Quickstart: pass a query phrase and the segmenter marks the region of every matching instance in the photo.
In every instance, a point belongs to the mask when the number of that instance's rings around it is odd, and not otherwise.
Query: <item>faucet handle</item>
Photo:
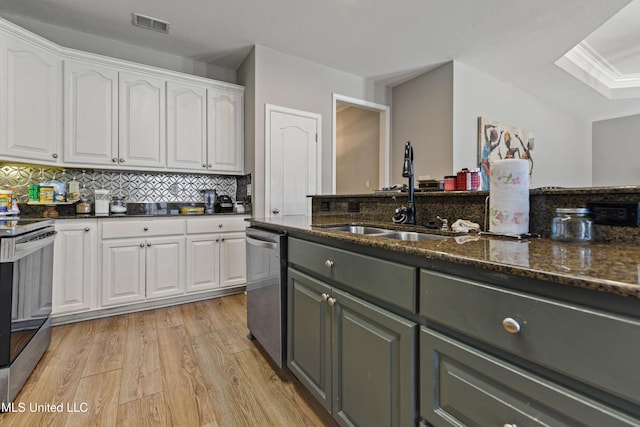
[[[448,224],[448,220],[440,217],[441,216],[437,216],[437,219],[441,221],[442,222],[441,231],[448,231],[449,229]]]

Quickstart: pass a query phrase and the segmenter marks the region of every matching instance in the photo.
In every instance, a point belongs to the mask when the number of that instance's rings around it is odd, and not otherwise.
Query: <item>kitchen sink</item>
[[[326,230],[337,231],[345,231],[356,234],[374,234],[391,233],[395,231],[386,229],[373,227],[352,225],[345,225],[339,226],[327,227]]]
[[[414,241],[437,240],[446,239],[449,237],[447,236],[432,234],[428,234],[413,232],[390,232],[392,233],[380,234],[379,237],[399,240],[406,241]]]

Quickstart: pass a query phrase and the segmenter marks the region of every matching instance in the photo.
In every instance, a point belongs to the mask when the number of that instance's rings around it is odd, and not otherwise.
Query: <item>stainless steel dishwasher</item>
[[[280,368],[284,367],[286,360],[286,258],[286,234],[250,227],[246,229],[247,272],[247,323],[250,339],[255,338],[273,360]]]

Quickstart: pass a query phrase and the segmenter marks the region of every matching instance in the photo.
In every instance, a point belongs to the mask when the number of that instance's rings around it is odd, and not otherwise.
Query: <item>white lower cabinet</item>
[[[139,239],[123,239],[104,242],[102,244],[102,278],[101,282],[103,306],[111,306],[145,300],[145,272],[146,258],[145,243]]]
[[[185,257],[185,219],[147,219],[104,221],[101,225],[101,286],[102,292],[101,303],[104,308],[183,294],[185,287],[184,273]]]
[[[242,286],[246,283],[245,216],[222,217],[208,216],[196,218],[109,218],[56,220],[58,234],[54,248],[53,315],[60,322],[90,318],[113,312],[122,313],[132,310],[162,306],[176,302],[187,302],[210,297],[230,292],[223,289]]]
[[[58,234],[55,241],[54,253],[52,316],[89,311],[96,307],[97,263],[97,220],[93,219],[86,220],[56,220],[55,227]]]
[[[246,256],[245,231],[246,223],[243,218],[204,218],[191,220],[187,225],[187,246],[186,257],[187,261],[186,272],[187,281],[186,286],[186,293],[205,291],[218,288],[242,285],[246,283]],[[223,231],[219,233],[202,233],[211,230]]]

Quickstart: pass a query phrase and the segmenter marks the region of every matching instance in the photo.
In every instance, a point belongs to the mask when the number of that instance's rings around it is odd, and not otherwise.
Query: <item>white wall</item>
[[[405,142],[411,140],[414,150],[414,161],[415,177],[430,175],[432,179],[440,179],[452,173],[453,155],[453,63],[450,62],[393,88],[391,160],[391,184],[407,183],[407,178],[402,178],[402,171]]]
[[[639,143],[640,127],[640,114],[624,117],[594,122],[592,130],[593,136],[593,186],[640,185],[640,164],[638,160],[640,153]]]
[[[253,147],[247,149],[255,151],[254,167],[246,172],[253,172],[253,213],[259,217],[264,211],[264,159],[265,105],[269,104],[316,113],[322,115],[322,182],[321,187],[323,193],[330,193],[332,188],[332,142],[332,123],[333,93],[382,104],[389,105],[386,99],[376,99],[385,97],[386,91],[382,90],[366,79],[299,58],[262,46],[256,45],[252,53],[253,57],[247,59],[241,68],[239,83],[244,85],[248,89],[250,82],[245,80],[250,73],[246,68],[252,67],[246,61],[254,61],[255,75],[255,123]],[[246,132],[252,131],[245,127]]]
[[[3,14],[2,17],[61,46],[152,66],[218,80],[230,83],[236,83],[236,70],[230,70],[187,58],[143,47],[125,43],[112,39],[46,23],[17,15]]]
[[[336,194],[357,194],[368,193],[380,187],[379,178],[380,113],[357,107],[348,107],[336,113]]]
[[[476,167],[478,150],[477,131],[477,119],[481,116],[533,132],[535,139],[535,147],[532,152],[534,166],[531,187],[552,186],[579,187],[592,185],[592,160],[591,123],[567,113],[519,89],[500,82],[489,76],[456,61],[454,65],[453,102],[453,169],[458,170],[464,167]]]

